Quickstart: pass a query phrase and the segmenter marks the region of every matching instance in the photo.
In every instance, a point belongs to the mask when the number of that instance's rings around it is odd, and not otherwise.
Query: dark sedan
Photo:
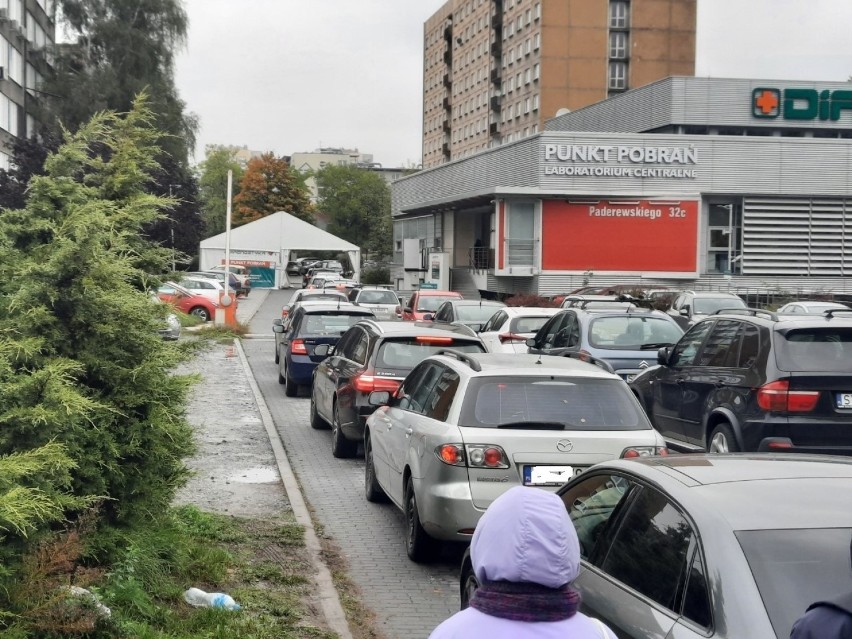
[[[351,326],[360,320],[374,316],[369,310],[345,302],[337,304],[314,304],[299,306],[292,314],[286,327],[278,323],[273,323],[273,332],[281,334],[278,347],[279,383],[285,385],[285,394],[289,397],[296,396],[300,386],[311,384],[314,369],[325,358],[325,353],[316,353],[315,349],[321,345],[334,345]]]
[[[642,639],[724,639],[788,639],[792,625],[811,603],[849,590],[852,577],[849,546],[852,539],[852,461],[839,458],[798,455],[719,455],[707,454],[613,461],[599,464],[566,484],[559,491],[579,536],[582,568],[573,585],[581,592],[584,612],[604,621],[619,637]],[[460,578],[462,608],[478,586],[468,555],[464,556]]]
[[[386,321],[362,321],[351,328],[334,347],[320,345],[314,352],[318,354],[331,354],[316,369],[311,392],[310,421],[313,428],[332,426],[332,454],[336,457],[351,457],[356,454],[358,445],[363,439],[366,419],[377,408],[369,403],[369,394],[374,391],[386,391],[395,392],[408,373],[424,359],[440,350],[449,348],[465,352],[486,352],[482,341],[463,327],[452,325],[439,328],[432,324]]]

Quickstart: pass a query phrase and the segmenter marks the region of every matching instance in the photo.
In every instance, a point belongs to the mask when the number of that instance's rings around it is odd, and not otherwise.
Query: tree
[[[317,207],[331,218],[328,231],[355,244],[373,256],[380,258],[392,254],[392,232],[390,191],[386,182],[379,174],[350,165],[329,165],[317,171],[316,178],[319,193]]]
[[[11,209],[22,208],[25,204],[25,192],[31,177],[43,172],[44,163],[48,154],[56,150],[59,144],[59,138],[45,131],[40,140],[33,138],[17,138],[13,147],[13,168],[7,171],[0,168],[0,210],[6,208]]]
[[[152,126],[155,117],[141,96],[125,117],[112,113],[98,114],[45,161],[45,174],[31,179],[25,208],[0,212],[0,393],[5,398],[0,409],[0,457],[36,451],[53,442],[61,445],[75,467],[70,488],[76,497],[102,496],[104,520],[114,525],[144,520],[165,511],[188,472],[181,460],[193,450],[191,430],[184,416],[189,379],[169,374],[182,353],[162,342],[157,332],[166,310],[139,287],[148,272],[165,270],[171,252],[148,242],[141,230],[159,218],[169,202],[144,190],[157,168],[160,134]]]
[[[280,211],[284,211],[310,223],[314,221],[313,208],[302,176],[290,167],[288,162],[283,158],[277,158],[271,153],[266,153],[257,158],[250,159],[240,185],[240,193],[234,199],[234,208],[232,221],[235,226],[247,223]]]
[[[209,237],[225,231],[225,223],[227,203],[227,173],[230,169],[233,173],[233,188],[232,197],[239,193],[239,187],[243,174],[243,169],[237,161],[233,150],[223,146],[215,146],[207,149],[205,160],[199,166],[199,185],[200,191],[201,213],[205,226],[205,236]]]

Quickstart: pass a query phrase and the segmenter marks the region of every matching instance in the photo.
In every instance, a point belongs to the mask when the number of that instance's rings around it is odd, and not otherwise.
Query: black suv
[[[353,457],[357,452],[358,444],[363,440],[365,420],[377,407],[369,404],[369,394],[374,391],[395,392],[408,373],[425,358],[449,347],[458,351],[481,353],[486,351],[482,340],[463,326],[451,325],[436,326],[432,323],[362,320],[348,330],[334,347],[322,345],[313,350],[315,355],[327,357],[317,368],[313,376],[310,409],[310,425],[316,429],[332,427],[332,455],[340,458]]]
[[[656,365],[637,375],[630,384],[656,428],[673,448],[689,451],[708,450],[712,452],[755,451],[800,452],[852,455],[852,311],[831,310],[820,316],[783,316],[757,309],[722,311],[695,324],[674,346],[659,349]]]
[[[721,292],[697,292],[689,290],[680,292],[674,300],[667,312],[685,330],[700,320],[721,310],[746,308],[745,302],[736,294]]]

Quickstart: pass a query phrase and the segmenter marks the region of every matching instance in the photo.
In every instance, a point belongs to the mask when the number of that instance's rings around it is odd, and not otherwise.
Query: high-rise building
[[[539,132],[547,119],[600,101],[612,95],[672,75],[694,75],[696,20],[696,0],[449,0],[424,24],[423,168],[431,167]]]
[[[46,97],[39,89],[46,66],[50,64],[55,38],[55,0],[0,0],[0,169],[10,169],[12,147],[16,138],[32,136],[35,132],[36,123],[32,114],[37,101]]]

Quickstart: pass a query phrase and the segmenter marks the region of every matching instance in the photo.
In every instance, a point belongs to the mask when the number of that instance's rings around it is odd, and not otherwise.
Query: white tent
[[[286,268],[291,252],[298,251],[302,254],[319,251],[347,252],[352,267],[355,271],[353,279],[360,280],[360,248],[288,213],[282,211],[232,229],[230,236],[230,262],[249,266],[253,271],[252,285],[260,287],[282,287],[288,284]],[[226,233],[221,233],[200,242],[200,270],[205,270],[215,265],[224,263],[225,255]]]

